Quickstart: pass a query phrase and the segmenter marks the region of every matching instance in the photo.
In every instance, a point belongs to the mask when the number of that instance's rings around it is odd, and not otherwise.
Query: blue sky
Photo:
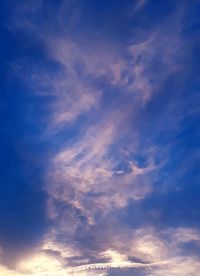
[[[1,85],[0,104],[2,124],[1,130],[0,221],[0,275],[56,275],[57,270],[64,275],[98,275],[105,276],[130,275],[167,276],[179,275],[183,276],[198,275],[200,267],[200,167],[200,91],[200,1],[122,0],[36,0],[20,1],[9,0],[1,2],[1,60],[0,71]]]

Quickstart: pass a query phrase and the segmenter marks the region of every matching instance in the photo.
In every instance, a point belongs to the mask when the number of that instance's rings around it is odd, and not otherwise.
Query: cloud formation
[[[16,183],[20,183],[22,193],[12,192],[19,200],[16,204],[19,208],[18,214],[23,214],[22,209],[32,210],[24,216],[14,214],[14,220],[9,211],[2,220],[10,216],[10,221],[25,221],[20,224],[17,233],[24,233],[23,239],[15,245],[14,230],[9,232],[11,236],[5,235],[9,222],[0,235],[2,264],[0,275],[63,275],[118,275],[118,271],[123,271],[124,275],[133,275],[136,271],[142,275],[197,275],[199,258],[200,238],[198,203],[198,144],[199,132],[196,127],[199,113],[198,79],[197,72],[199,68],[195,61],[195,50],[198,44],[193,18],[196,2],[191,6],[186,3],[176,3],[169,1],[163,5],[162,1],[104,1],[57,1],[31,1],[12,4],[8,3],[9,17],[5,24],[10,33],[17,38],[18,47],[25,47],[15,54],[9,66],[19,86],[21,104],[13,102],[13,109],[19,109],[19,125],[16,129],[21,131],[15,146],[15,160],[10,167],[16,176]],[[13,138],[8,127],[8,137]],[[6,173],[4,182],[10,179]],[[29,242],[31,238],[36,236],[33,243]],[[5,194],[12,194],[6,190]],[[27,246],[23,246],[27,239]]]

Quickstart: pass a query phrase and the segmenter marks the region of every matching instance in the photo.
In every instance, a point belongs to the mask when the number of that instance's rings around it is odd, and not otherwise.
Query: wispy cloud
[[[28,4],[23,4],[21,9],[16,8],[14,13],[18,18],[12,21],[12,28],[32,35],[42,54],[41,63],[26,59],[16,60],[13,65],[14,70],[22,79],[29,91],[45,102],[45,112],[42,125],[38,121],[38,127],[42,129],[42,135],[36,139],[45,141],[48,145],[48,160],[44,160],[43,184],[42,189],[47,196],[46,211],[48,222],[48,230],[35,247],[32,254],[27,254],[16,266],[16,271],[23,273],[48,273],[54,275],[58,273],[84,273],[88,270],[96,271],[125,268],[152,268],[148,275],[170,275],[195,273],[198,269],[197,257],[183,256],[184,246],[190,242],[200,242],[199,231],[195,228],[175,225],[164,228],[158,226],[163,217],[160,210],[155,207],[150,210],[146,207],[151,197],[156,200],[172,190],[166,168],[170,170],[173,165],[169,159],[175,134],[184,116],[182,107],[179,107],[182,84],[174,76],[183,74],[188,49],[181,27],[182,13],[176,11],[148,32],[137,22],[139,30],[142,34],[139,40],[131,30],[130,37],[124,42],[101,35],[95,35],[87,25],[83,31],[78,24],[83,12],[81,3],[67,20],[66,16],[73,7],[72,1],[65,1],[52,13],[56,16],[51,20],[50,16],[45,19],[45,24],[41,26],[35,19],[36,14],[45,10],[45,1],[39,1],[36,6],[33,0]],[[149,2],[148,1],[136,1],[129,29],[134,29],[132,21]],[[124,219],[124,212],[128,213],[128,219]]]

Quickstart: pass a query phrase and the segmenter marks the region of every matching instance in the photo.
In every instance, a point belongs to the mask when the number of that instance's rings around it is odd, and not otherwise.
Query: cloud
[[[116,232],[113,225],[112,233],[114,234],[114,239],[112,242],[114,248],[107,247],[107,250],[102,252],[95,256],[98,262],[95,263],[88,260],[84,260],[84,256],[82,250],[78,251],[63,244],[63,242],[59,244],[53,237],[48,235],[45,239],[43,245],[33,254],[31,254],[18,263],[15,273],[2,267],[3,275],[31,275],[63,275],[78,275],[85,272],[87,276],[94,272],[98,275],[108,275],[109,271],[113,269],[137,269],[146,275],[167,275],[171,272],[171,275],[187,275],[191,273],[195,274],[199,268],[197,256],[182,256],[182,251],[180,245],[191,240],[195,240],[200,241],[200,235],[198,230],[190,228],[178,228],[170,229],[157,233],[154,228],[145,229],[143,228],[133,231],[124,232],[122,228]],[[75,260],[82,262],[82,265],[76,264]],[[74,266],[71,262],[74,257]]]
[[[35,256],[31,256],[30,258],[23,260],[17,264],[17,270],[23,273],[28,274],[34,274],[36,275],[42,272],[49,273],[51,273],[60,270],[62,267],[61,263],[55,258],[48,256],[47,256],[44,254],[36,254]]]
[[[199,263],[199,258],[183,257],[182,258],[178,258],[173,260],[172,263],[165,267],[158,269],[154,270],[148,274],[151,276],[152,274],[152,276],[156,275],[157,276],[162,275],[166,276],[170,274],[170,275],[174,276],[177,275],[181,275],[185,276],[190,275],[198,275],[200,266]]]
[[[38,139],[47,142],[49,151],[48,160],[41,158],[45,165],[43,176],[43,188],[47,197],[46,211],[49,221],[48,233],[41,238],[41,243],[34,248],[34,253],[17,264],[17,270],[29,273],[67,269],[65,271],[82,273],[88,270],[117,268],[152,267],[165,264],[166,268],[156,268],[154,273],[178,273],[184,269],[191,273],[190,265],[194,263],[194,272],[197,268],[197,257],[183,257],[183,244],[193,241],[199,241],[199,233],[196,229],[174,225],[163,230],[158,227],[159,223],[164,225],[161,207],[156,209],[157,198],[161,199],[168,192],[172,195],[170,182],[166,167],[175,167],[169,158],[174,138],[180,125],[182,114],[179,91],[182,87],[178,80],[184,70],[187,49],[181,28],[180,17],[173,14],[162,23],[148,31],[139,28],[144,37],[135,38],[133,34],[123,44],[120,39],[109,39],[105,36],[94,36],[85,25],[81,29],[78,23],[83,9],[78,6],[75,18],[70,18],[67,25],[65,19],[70,3],[65,1],[56,11],[52,21],[47,17],[43,25],[35,23],[34,15],[44,11],[45,4],[41,1],[39,6],[30,5],[21,9],[22,14],[32,14],[29,21],[26,15],[21,23],[18,19],[15,26],[34,36],[33,41],[39,41],[39,49],[42,53],[42,62],[38,63],[28,59],[15,62],[13,66],[32,93],[45,103],[45,112],[42,119],[37,121],[42,133]],[[147,1],[138,1],[134,11],[141,11]],[[124,219],[123,214],[126,210],[128,216]],[[65,32],[66,25],[70,29]]]
[[[134,12],[137,12],[138,11],[144,7],[145,7],[145,6],[148,2],[148,0],[138,0],[134,8]]]
[[[154,163],[153,156],[150,156],[149,165],[144,168],[140,168],[131,160],[124,156],[124,162],[126,162],[127,171],[116,169],[119,165],[117,160],[112,160],[109,155],[110,148],[116,143],[119,121],[118,117],[112,115],[110,120],[108,119],[95,127],[90,127],[82,139],[79,138],[78,142],[59,153],[53,160],[51,169],[49,171],[48,179],[51,179],[46,189],[50,197],[55,200],[55,203],[62,202],[68,204],[81,211],[82,215],[86,216],[92,224],[95,214],[98,210],[105,214],[110,212],[114,208],[121,208],[126,205],[129,199],[133,199],[138,200],[143,198],[150,189],[149,183],[145,183],[148,174],[153,174],[157,167]],[[50,217],[56,216],[55,209],[51,205],[50,210],[54,210],[52,215],[50,211]],[[88,208],[89,206],[94,208]]]
[[[142,263],[124,262],[116,262],[104,263],[100,263],[85,265],[77,267],[72,269],[71,272],[75,272],[89,270],[105,269],[116,268],[143,268],[157,266],[161,265],[161,266],[167,263],[167,261],[163,262],[153,263],[144,264]]]

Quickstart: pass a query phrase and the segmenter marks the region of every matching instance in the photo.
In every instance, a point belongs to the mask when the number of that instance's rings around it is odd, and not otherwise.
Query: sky
[[[1,23],[0,28],[1,37],[0,50],[1,59],[0,70],[0,115],[1,119],[0,138],[0,276],[40,275],[127,276],[198,276],[200,268],[200,96],[200,0],[31,0],[3,0],[0,4]]]

